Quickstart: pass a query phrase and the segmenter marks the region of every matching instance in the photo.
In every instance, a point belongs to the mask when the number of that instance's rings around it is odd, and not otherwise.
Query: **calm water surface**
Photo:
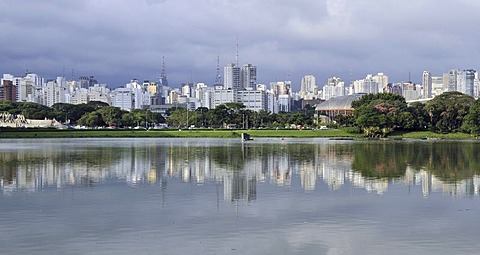
[[[480,254],[480,210],[480,143],[461,141],[336,141],[325,139],[257,139],[245,143],[232,139],[29,139],[23,140],[0,140],[0,254]]]

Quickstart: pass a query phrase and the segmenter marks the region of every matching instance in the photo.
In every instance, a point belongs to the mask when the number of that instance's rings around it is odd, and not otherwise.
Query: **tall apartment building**
[[[431,98],[432,96],[432,77],[429,71],[424,71],[422,77],[423,96],[423,98]]]
[[[332,98],[345,95],[345,84],[342,80],[341,78],[336,77],[332,77],[328,79],[327,84],[324,85],[323,90],[322,99],[327,100],[328,100]]]
[[[227,89],[235,90],[239,90],[242,88],[241,77],[241,68],[237,66],[233,63],[231,63],[224,67],[224,88]]]
[[[118,88],[114,90],[113,90],[111,95],[112,105],[112,106],[117,107],[118,107],[123,110],[130,111],[135,108],[134,107],[134,99],[132,91],[130,88]]]
[[[0,89],[0,99],[2,99],[12,101],[17,101],[17,86],[15,86],[11,80],[3,80]]]
[[[267,94],[265,91],[257,90],[241,90],[236,93],[236,97],[237,97],[236,101],[245,105],[247,110],[248,109],[254,111],[267,110],[268,108]]]
[[[311,75],[307,75],[302,78],[301,83],[299,94],[300,98],[304,99],[309,100],[317,98],[318,94],[318,85],[317,85],[315,76]]]
[[[379,85],[377,81],[375,80],[371,74],[368,74],[365,79],[361,80],[357,80],[353,82],[353,87],[354,93],[373,93],[375,94],[379,92]]]
[[[456,90],[462,93],[469,95],[473,97],[474,95],[474,83],[475,75],[476,71],[471,69],[467,70],[457,71],[457,88]]]
[[[378,73],[378,74],[372,77],[372,78],[378,85],[378,93],[383,93],[387,91],[388,90],[387,88],[389,81],[388,76],[383,73]]]
[[[81,76],[79,79],[78,84],[79,88],[87,88],[92,87],[96,84],[98,84],[98,81],[93,77],[95,76]]]
[[[63,81],[62,77],[60,77],[56,79],[58,80],[53,80],[47,81],[46,87],[44,88],[45,100],[45,105],[49,106],[50,107],[55,104],[58,103],[65,103],[65,93],[66,89],[63,85],[62,87]]]
[[[291,95],[292,93],[291,85],[291,81],[279,81],[275,82],[271,82],[270,84],[271,90],[272,90],[274,95],[278,97],[280,95]]]
[[[444,74],[444,87],[446,84],[447,90],[448,91],[457,91],[457,79],[458,71],[460,70],[451,69],[448,73]]]
[[[441,94],[445,91],[444,89],[444,85],[443,76],[432,76],[431,79],[431,92],[432,96],[437,96]]]
[[[242,80],[242,89],[244,89],[248,90],[256,88],[257,78],[257,67],[250,64],[246,64],[241,68]]]
[[[250,64],[245,64],[244,66],[240,67],[233,63],[229,63],[224,69],[224,88],[227,89],[237,90],[235,91],[246,89],[253,89],[256,87],[257,77],[257,67]]]

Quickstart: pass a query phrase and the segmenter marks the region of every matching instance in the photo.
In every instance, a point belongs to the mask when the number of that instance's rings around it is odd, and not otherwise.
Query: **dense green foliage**
[[[430,127],[432,131],[446,133],[459,131],[462,126],[464,117],[469,113],[470,107],[475,103],[475,99],[459,92],[446,92],[427,102],[424,109],[427,112],[430,119]],[[465,127],[466,131],[469,128]]]
[[[234,128],[244,129],[273,128],[300,127],[313,127],[314,108],[308,107],[303,111],[289,113],[283,112],[272,114],[264,110],[256,111],[245,109],[245,105],[238,103],[227,103],[218,106],[214,109],[210,109],[202,107],[192,111],[188,111],[184,108],[173,108],[168,112],[169,116],[167,123],[170,127],[183,128],[187,127],[206,128]]]
[[[394,131],[418,131],[429,130],[440,133],[448,133],[461,131],[473,134],[480,134],[480,105],[470,96],[457,92],[446,92],[431,100],[425,104],[417,103],[412,103],[409,107],[404,98],[398,95],[392,94],[367,94],[351,104],[355,110],[353,117],[336,117],[340,125],[347,126],[353,126],[359,128],[366,135],[372,137],[383,137]]]
[[[90,127],[115,126],[116,127],[129,127],[140,126],[145,127],[160,123],[166,122],[161,114],[151,112],[147,110],[134,110],[130,112],[119,109],[121,108],[109,106],[107,103],[93,101],[86,104],[73,105],[73,104],[60,103],[54,104],[51,108],[40,104],[28,102],[13,102],[4,100],[0,100],[0,113],[5,112],[13,114],[22,114],[28,119],[55,119],[60,122],[75,125],[80,125]]]

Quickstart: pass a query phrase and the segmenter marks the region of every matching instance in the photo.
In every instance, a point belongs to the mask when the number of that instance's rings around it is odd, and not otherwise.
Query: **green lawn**
[[[321,137],[360,137],[360,135],[351,134],[341,130],[213,130],[209,129],[201,130],[148,130],[150,131],[142,130],[66,130],[44,129],[29,129],[17,130],[11,129],[9,130],[0,130],[0,138],[75,138],[98,137],[168,137],[201,138],[205,137],[218,138],[239,138],[242,133],[248,133],[252,138],[259,137],[296,137],[300,138]]]
[[[365,138],[360,134],[353,134],[341,129],[319,130],[267,130],[263,129],[259,130],[218,130],[206,129],[184,130],[111,130],[107,129],[97,130],[68,130],[46,129],[0,129],[0,139],[3,138],[92,138],[99,137],[106,138],[137,137],[170,138],[239,138],[242,133],[248,133],[252,138],[269,137],[313,138],[317,137],[334,138]],[[412,132],[396,132],[390,135],[389,138],[396,139],[401,139],[405,138],[412,139],[475,139],[477,138],[469,134],[461,133],[439,134],[427,131],[416,131]]]

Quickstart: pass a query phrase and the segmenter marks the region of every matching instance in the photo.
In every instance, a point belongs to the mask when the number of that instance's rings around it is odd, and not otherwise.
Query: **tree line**
[[[176,127],[180,128],[185,127],[208,128],[231,128],[246,129],[298,127],[310,127],[314,126],[313,119],[315,111],[314,107],[307,105],[304,110],[289,113],[285,112],[274,113],[274,114],[264,110],[254,111],[247,109],[244,104],[231,102],[220,105],[213,109],[202,107],[192,111],[184,108],[172,108],[167,113],[168,117],[167,124],[172,127]]]
[[[0,112],[6,112],[17,115],[23,115],[28,119],[54,119],[62,123],[66,123],[72,125],[77,125],[89,127],[103,127],[107,126],[124,127],[134,127],[138,126],[147,127],[166,122],[164,118],[161,114],[152,112],[148,110],[138,110],[126,111],[116,107],[110,106],[105,102],[92,101],[88,103],[75,105],[74,104],[60,103],[55,104],[50,107],[36,103],[28,102],[15,102],[4,100],[0,100]]]
[[[404,97],[396,94],[384,93],[386,94],[368,94],[353,102],[354,114],[349,116],[337,116],[335,119],[338,124],[343,127],[347,127],[354,132],[360,132],[370,137],[383,137],[394,131],[416,131],[429,130],[438,133],[462,132],[476,135],[480,133],[480,101],[468,95],[457,92],[445,92],[424,104],[418,102],[407,104]]]
[[[310,128],[328,124],[314,123],[315,107],[308,105],[301,111],[272,113],[263,110],[259,111],[248,110],[242,103],[228,103],[220,105],[213,109],[202,107],[190,111],[184,108],[172,108],[167,111],[166,118],[161,114],[142,109],[127,111],[114,107],[102,102],[92,102],[77,105],[62,103],[55,104],[51,107],[29,102],[16,102],[0,100],[0,112],[6,112],[17,115],[22,114],[28,119],[55,119],[60,122],[91,127],[105,126],[126,127],[151,127],[160,123],[164,123],[173,128],[236,128],[240,129],[305,127]],[[383,137],[395,131],[415,131],[428,130],[439,133],[463,132],[476,135],[480,134],[480,101],[459,92],[445,92],[424,104],[419,102],[407,104],[405,98],[399,95],[387,93],[373,94],[367,94],[352,103],[353,115],[337,115],[329,125],[336,128],[343,128],[350,132],[362,133],[370,137]]]

